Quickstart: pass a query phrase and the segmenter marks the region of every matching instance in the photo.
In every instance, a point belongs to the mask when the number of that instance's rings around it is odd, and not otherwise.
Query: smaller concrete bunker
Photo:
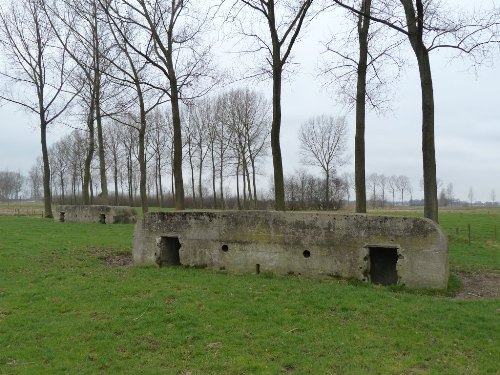
[[[216,211],[198,212],[184,211],[147,213],[135,225],[133,252],[134,263],[140,265],[158,264],[162,266],[181,265],[225,270],[232,273],[256,273],[293,274],[315,277],[335,276],[356,279],[383,285],[405,285],[409,287],[446,289],[448,280],[448,257],[447,240],[439,226],[427,219],[419,218],[361,215],[345,215],[326,213],[260,211]]]
[[[136,223],[137,219],[137,214],[136,209],[132,207],[122,206],[92,205],[60,205],[56,207],[60,217],[56,217],[56,221],[65,222],[90,223],[111,224],[125,224]]]

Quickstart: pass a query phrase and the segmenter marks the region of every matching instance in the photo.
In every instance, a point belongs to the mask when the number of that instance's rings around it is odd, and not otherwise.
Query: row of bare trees
[[[190,188],[188,192],[192,206],[225,208],[225,196],[230,185],[235,185],[238,207],[256,207],[259,187],[257,181],[264,156],[268,155],[269,141],[270,103],[260,94],[249,89],[234,89],[215,96],[209,96],[195,101],[181,109],[181,122],[184,138],[182,152],[186,173],[188,171]],[[175,178],[173,161],[174,141],[170,113],[156,109],[149,112],[146,118],[148,125],[142,141],[137,122],[137,113],[130,112],[119,121],[110,118],[103,121],[106,179],[113,187],[114,196],[109,199],[118,205],[119,197],[127,197],[128,204],[133,204],[138,194],[143,208],[147,207],[151,197],[155,197],[154,203],[159,206],[165,206],[164,198],[175,196]],[[52,145],[48,151],[51,168],[51,186],[60,202],[77,202],[81,199],[88,182],[90,203],[103,201],[103,195],[99,156],[95,155],[90,164],[89,181],[86,181],[86,167],[89,144],[85,131],[75,130]],[[146,190],[143,195],[142,186],[143,167]],[[41,170],[40,159],[34,169]]]
[[[46,216],[51,217],[50,167],[46,135],[48,126],[60,119],[64,112],[72,115],[72,122],[84,123],[87,143],[83,167],[83,200],[86,205],[90,203],[91,168],[96,150],[99,161],[101,199],[106,203],[108,199],[103,124],[105,118],[112,118],[127,125],[129,112],[137,113],[134,120],[139,136],[140,184],[141,196],[146,197],[146,179],[144,141],[147,128],[146,116],[156,105],[169,101],[173,132],[176,209],[183,209],[182,146],[180,111],[181,103],[205,93],[217,80],[210,63],[210,49],[202,37],[215,8],[207,2],[202,4],[186,1],[111,1],[89,0],[66,1],[22,0],[0,10],[0,41],[9,63],[2,75],[12,90],[5,90],[0,98],[18,105],[38,116],[41,134],[45,208]]]
[[[430,52],[443,48],[449,48],[479,64],[491,55],[492,47],[499,44],[499,10],[495,7],[471,13],[459,13],[442,7],[437,0],[346,0],[316,1],[319,7],[313,8],[313,0],[245,0],[196,2],[185,0],[19,0],[0,10],[0,44],[9,63],[0,74],[8,83],[0,98],[20,106],[38,117],[42,147],[43,181],[46,215],[51,218],[51,171],[46,137],[47,127],[65,117],[67,122],[85,124],[86,150],[83,166],[82,194],[84,203],[89,205],[91,198],[92,165],[97,150],[101,200],[108,203],[107,163],[104,124],[106,119],[137,131],[137,160],[139,167],[139,188],[143,210],[147,212],[148,158],[146,143],[150,125],[149,119],[156,108],[168,104],[172,143],[171,152],[175,205],[178,210],[184,209],[184,191],[183,160],[190,160],[191,195],[202,202],[204,194],[201,188],[202,169],[208,154],[212,159],[212,196],[216,203],[215,172],[215,149],[203,148],[196,144],[196,130],[183,128],[183,123],[210,122],[211,113],[204,112],[202,97],[222,80],[213,60],[212,31],[218,27],[219,18],[232,25],[231,32],[249,43],[243,51],[259,57],[258,69],[249,75],[254,77],[263,75],[272,79],[272,106],[271,125],[263,133],[270,133],[274,178],[273,184],[275,209],[285,210],[285,188],[280,140],[281,124],[281,90],[283,76],[290,65],[293,50],[304,27],[322,16],[338,20],[338,10],[346,10],[355,32],[341,42],[336,37],[326,46],[332,59],[327,69],[336,85],[356,108],[355,175],[357,212],[366,212],[366,196],[364,134],[367,104],[379,110],[388,100],[382,89],[387,81],[382,69],[390,65],[396,72],[403,64],[398,55],[405,44],[413,51],[420,72],[421,100],[415,99],[422,109],[422,153],[424,184],[425,216],[437,222],[438,210],[434,133],[434,104]],[[241,174],[243,200],[256,202],[255,165],[254,154],[260,148],[258,143],[251,143],[253,134],[245,134],[242,140],[234,138],[240,154],[248,155],[235,160],[236,175]],[[313,157],[325,173],[325,201],[329,200],[330,164]],[[193,159],[197,162],[198,192],[195,188]],[[219,196],[223,203],[223,189],[219,187]],[[188,106],[187,113],[183,118],[183,106]],[[245,124],[238,124],[243,134]]]
[[[404,205],[405,199],[405,193],[410,196],[410,202],[413,198],[413,189],[410,180],[407,176],[403,175],[395,176],[397,175],[387,176],[383,174],[371,173],[373,174],[368,175],[367,182],[367,193],[369,196],[373,208],[380,207],[385,207],[386,202],[392,202],[392,206],[396,206],[396,201],[399,201],[401,205]]]
[[[0,201],[2,201],[14,199],[18,199],[22,191],[23,185],[23,177],[20,172],[0,171]]]
[[[352,189],[351,182],[351,178],[347,175],[340,177],[335,172],[331,172],[327,182],[326,178],[317,176],[310,173],[303,169],[301,169],[285,178],[285,201],[288,209],[295,210],[339,210],[345,203],[349,204],[350,190]]]

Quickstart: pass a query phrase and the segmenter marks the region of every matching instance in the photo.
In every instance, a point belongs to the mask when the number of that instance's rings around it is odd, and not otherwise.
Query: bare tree
[[[447,186],[446,191],[446,195],[448,202],[449,205],[452,206],[454,202],[454,188],[453,183],[450,182]]]
[[[351,190],[352,190],[356,191],[355,184],[355,176],[351,173],[344,172],[342,175],[342,179],[344,182],[345,192],[347,199],[347,204],[350,205]]]
[[[380,173],[378,182],[381,194],[381,206],[384,207],[385,207],[385,193],[388,182],[389,179],[384,175]]]
[[[356,32],[350,30],[345,33],[338,33],[325,45],[330,59],[321,72],[332,78],[331,84],[335,86],[339,100],[347,105],[349,109],[355,104],[356,123],[355,148],[356,213],[366,213],[365,148],[365,132],[367,107],[380,113],[385,111],[390,100],[388,87],[398,75],[402,67],[402,62],[398,54],[403,40],[397,33],[390,33],[385,27],[375,24],[371,26],[370,17],[373,13],[376,17],[381,10],[372,9],[372,0],[356,0],[354,5],[359,11],[355,18],[356,24]]]
[[[76,95],[68,91],[67,82],[72,71],[68,66],[65,51],[57,43],[44,11],[44,1],[38,0],[23,0],[11,4],[9,9],[0,9],[0,45],[8,62],[8,69],[0,72],[0,76],[7,81],[4,89],[0,95],[0,99],[8,101],[37,116],[39,124],[42,150],[44,202],[45,217],[52,218],[50,170],[47,143],[47,128],[59,118],[68,107]]]
[[[470,187],[468,193],[468,198],[470,203],[470,207],[472,207],[473,203],[474,196],[474,192],[472,187]]]
[[[5,201],[15,199],[19,199],[19,195],[21,191],[23,186],[24,176],[22,176],[20,172],[0,171],[0,200]]]
[[[30,197],[33,199],[38,199],[42,197],[43,179],[43,163],[40,157],[38,157],[34,165],[30,169],[28,174],[30,190]]]
[[[215,151],[217,160],[219,175],[219,193],[221,202],[220,206],[223,210],[225,207],[225,196],[223,187],[224,185],[225,169],[227,165],[230,154],[231,146],[234,142],[234,133],[230,131],[232,118],[230,108],[231,93],[227,92],[219,96],[217,99],[215,111],[216,112],[215,125]]]
[[[302,125],[299,134],[300,148],[303,162],[306,164],[320,167],[324,173],[325,177],[325,194],[324,198],[327,205],[331,202],[329,194],[330,188],[330,176],[332,172],[345,163],[344,156],[347,134],[347,128],[345,118],[342,117],[338,118],[323,115],[311,119]]]
[[[69,174],[70,162],[70,155],[73,149],[71,142],[71,135],[62,138],[51,146],[49,150],[49,156],[50,162],[52,166],[52,171],[57,178],[60,190],[60,200],[61,204],[65,204],[65,196],[67,185],[67,178]]]
[[[234,137],[238,142],[238,152],[241,158],[243,170],[244,183],[247,187],[248,191],[248,198],[253,201],[254,208],[256,208],[257,202],[257,189],[256,180],[258,159],[265,155],[266,147],[269,136],[269,129],[268,125],[270,121],[269,115],[271,106],[269,102],[260,94],[247,88],[243,89],[234,90],[230,92],[232,99],[231,103],[232,107],[233,119],[230,130],[234,133]]]
[[[292,175],[287,177],[286,181],[287,203],[288,207],[293,210],[298,209],[339,209],[346,195],[346,191],[345,180],[332,173],[330,177],[330,200],[331,204],[328,207],[324,205],[325,185],[325,179],[321,177],[317,177],[310,174],[304,170],[298,170]]]
[[[409,192],[411,189],[411,185],[410,181],[408,177],[403,175],[399,175],[401,176],[398,176],[395,182],[396,183],[396,187],[399,191],[401,194],[401,205],[404,205],[404,194],[405,192]]]
[[[106,9],[113,19],[120,19],[125,23],[137,26],[149,43],[137,43],[131,40],[125,40],[130,48],[150,64],[166,79],[167,85],[160,83],[148,83],[156,88],[164,91],[170,100],[172,113],[172,121],[174,137],[174,156],[173,165],[175,180],[175,190],[176,210],[184,210],[184,189],[182,171],[182,136],[180,110],[180,101],[201,95],[207,92],[217,80],[215,73],[211,66],[210,46],[203,45],[201,38],[208,21],[213,16],[213,9],[209,6],[202,7],[199,3],[197,8],[193,2],[177,0],[166,1],[158,0],[149,1],[141,0],[117,0],[109,3]]]
[[[114,204],[118,206],[118,199],[119,193],[118,189],[119,171],[119,161],[121,158],[120,139],[120,135],[118,130],[119,124],[111,123],[109,127],[105,133],[104,139],[106,147],[108,160],[107,165],[111,166],[114,188]]]
[[[392,196],[392,205],[394,208],[395,204],[395,194],[398,189],[397,184],[398,186],[398,180],[397,176],[393,175],[388,178],[388,182],[389,188],[391,192]]]
[[[171,142],[171,116],[168,114],[164,114],[159,110],[154,110],[149,117],[149,125],[147,129],[147,135],[149,148],[149,152],[152,154],[151,157],[154,161],[156,197],[158,206],[163,207],[164,206],[163,175],[163,171],[168,165],[170,168],[171,157],[170,159],[169,145]]]
[[[367,185],[366,187],[371,191],[372,195],[372,208],[376,208],[377,194],[376,190],[379,184],[380,179],[380,175],[376,173],[372,173],[368,176],[367,181]]]
[[[46,12],[50,24],[55,35],[63,46],[67,54],[78,68],[73,84],[81,85],[82,89],[78,101],[80,112],[76,114],[78,119],[86,124],[87,145],[85,149],[87,153],[84,160],[84,169],[82,190],[83,204],[91,204],[92,186],[91,166],[96,148],[96,121],[97,123],[97,140],[99,153],[104,158],[104,146],[99,144],[102,139],[102,122],[100,109],[102,105],[101,78],[100,37],[96,2],[92,0],[83,0],[73,1],[59,0],[47,5]],[[104,189],[104,202],[107,198],[107,183]],[[67,33],[67,39],[63,43],[63,37]],[[106,182],[106,176],[100,180]]]
[[[108,204],[108,195],[103,130],[103,120],[106,102],[114,93],[107,93],[105,89],[108,83],[104,74],[109,68],[109,64],[104,58],[111,45],[108,30],[105,26],[104,15],[97,0],[79,0],[75,1],[63,0],[55,0],[47,11],[50,23],[57,37],[61,40],[63,31],[68,33],[68,42],[63,44],[67,53],[79,68],[80,72],[79,80],[86,86],[80,97],[81,104],[84,109],[88,131],[88,145],[87,150],[88,154],[85,160],[83,195],[83,204],[90,204],[89,192],[91,176],[91,164],[93,159],[97,140],[97,151],[99,158],[99,176],[101,192],[100,198],[103,203]]]
[[[257,44],[256,51],[263,50],[266,54],[266,60],[269,65],[263,72],[273,78],[273,111],[271,131],[271,144],[273,161],[274,177],[275,209],[280,210],[286,210],[285,202],[283,168],[280,141],[281,119],[281,92],[282,78],[285,66],[289,59],[291,51],[299,35],[313,0],[292,0],[281,3],[275,0],[238,0],[259,16],[259,20],[263,20],[269,32],[268,37],[259,35],[259,31],[243,31],[243,34],[253,39]],[[253,16],[251,23],[259,24]]]
[[[365,17],[381,23],[407,36],[416,58],[419,69],[421,88],[422,126],[422,145],[424,184],[424,216],[438,223],[438,208],[434,129],[434,99],[431,66],[429,56],[431,51],[443,48],[451,48],[457,51],[460,56],[467,56],[473,59],[474,64],[481,63],[491,52],[490,45],[500,43],[500,35],[498,17],[498,9],[494,8],[483,13],[466,14],[457,16],[456,12],[440,9],[439,2],[430,0],[400,0],[403,10],[403,17],[393,12],[395,8],[388,3],[382,2],[386,7],[388,16],[381,18],[366,14],[340,0],[332,0],[337,4]]]

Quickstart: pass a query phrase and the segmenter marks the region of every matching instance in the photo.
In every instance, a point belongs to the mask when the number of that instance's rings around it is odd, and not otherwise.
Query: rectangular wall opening
[[[370,269],[370,279],[373,284],[390,285],[397,284],[398,278],[396,266],[398,258],[397,248],[377,247],[369,247]]]
[[[159,261],[160,266],[166,265],[169,266],[181,265],[179,252],[181,245],[179,241],[178,237],[161,237],[159,244],[159,248],[160,252]]]

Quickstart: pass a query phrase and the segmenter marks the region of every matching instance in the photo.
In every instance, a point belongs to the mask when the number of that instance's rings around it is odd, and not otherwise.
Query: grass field
[[[129,255],[133,225],[103,225],[63,224],[37,217],[0,217],[0,374],[258,374],[500,374],[500,299],[466,301],[456,300],[447,295],[378,287],[351,281],[332,279],[318,281],[293,277],[273,277],[265,274],[237,276],[201,269],[118,266],[113,260]],[[453,270],[500,272],[499,246],[489,228],[500,222],[500,212],[442,212],[441,224],[450,235],[450,262]],[[476,234],[470,245],[463,232],[469,223]]]

